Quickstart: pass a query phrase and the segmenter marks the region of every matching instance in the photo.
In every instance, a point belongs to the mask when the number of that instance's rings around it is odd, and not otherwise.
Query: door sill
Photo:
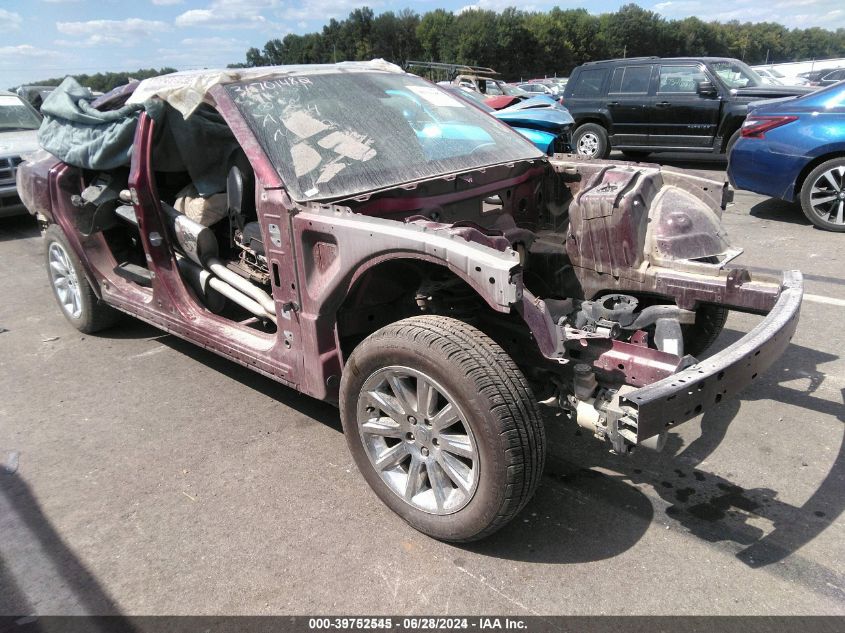
[[[646,151],[651,153],[666,152],[702,153],[714,154],[715,153],[713,149],[709,147],[694,147],[696,148],[684,147],[654,146],[633,146],[611,145],[613,150],[626,151]]]

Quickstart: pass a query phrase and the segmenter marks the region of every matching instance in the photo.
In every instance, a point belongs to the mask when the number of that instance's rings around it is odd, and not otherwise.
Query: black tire
[[[839,168],[845,168],[845,157],[839,157],[825,162],[818,166],[809,173],[803,182],[800,193],[800,201],[802,210],[807,219],[820,229],[835,232],[845,232],[845,175],[839,173]],[[817,198],[833,198],[828,202],[820,203]],[[813,188],[816,188],[816,201],[813,200]],[[829,174],[829,180],[824,174]],[[816,207],[812,207],[815,201]]]
[[[684,353],[697,357],[711,347],[722,331],[730,311],[723,306],[708,304],[700,305],[696,313],[696,319],[694,324],[682,324],[682,331],[684,347]]]
[[[634,151],[622,150],[622,154],[629,160],[638,162],[642,161],[646,159],[650,156],[651,152],[645,151]]]
[[[582,156],[599,159],[607,158],[610,152],[610,144],[607,132],[601,125],[593,123],[587,123],[578,127],[573,134],[572,139],[572,146],[575,153]],[[588,150],[592,148],[592,153]]]
[[[365,339],[352,353],[344,370],[340,388],[340,410],[344,430],[350,450],[362,475],[380,499],[414,528],[434,538],[454,542],[468,542],[486,537],[512,520],[533,495],[541,477],[545,459],[545,432],[539,408],[524,376],[504,350],[486,335],[466,323],[446,317],[427,315],[403,320],[384,327]],[[474,491],[462,507],[449,514],[434,514],[420,509],[389,487],[372,462],[358,421],[364,401],[358,402],[365,385],[380,373],[399,367],[421,372],[450,392],[447,399],[464,412],[459,424],[469,428],[474,439],[478,460]],[[434,465],[426,465],[425,482],[431,482],[428,469]],[[433,447],[429,461],[439,461]],[[410,481],[411,463],[404,467]]]
[[[99,300],[88,282],[81,264],[62,231],[57,225],[50,225],[45,232],[45,262],[51,287],[55,298],[63,314],[74,327],[83,333],[91,334],[114,325],[120,319],[120,313]],[[77,290],[78,310],[69,307],[63,302],[53,269],[55,261],[51,263],[51,257],[59,254],[59,248],[64,255],[69,275],[73,280],[73,287]]]

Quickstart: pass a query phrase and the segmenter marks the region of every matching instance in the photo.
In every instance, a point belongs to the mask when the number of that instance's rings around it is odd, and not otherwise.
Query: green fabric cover
[[[130,165],[132,146],[140,112],[145,111],[156,122],[156,135],[152,159],[154,171],[170,172],[187,171],[201,196],[208,196],[225,190],[227,174],[232,155],[239,147],[227,124],[213,108],[206,106],[199,107],[186,120],[178,111],[159,99],[152,99],[140,104],[131,104],[112,111],[100,111],[90,106],[96,97],[72,77],[68,77],[47,97],[42,106],[43,121],[38,133],[39,144],[46,150],[67,164],[88,170],[106,171]]]

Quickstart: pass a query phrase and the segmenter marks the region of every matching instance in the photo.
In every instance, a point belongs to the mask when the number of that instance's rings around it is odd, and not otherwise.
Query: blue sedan
[[[789,201],[799,201],[803,212],[813,224],[825,230],[845,232],[845,81],[801,97],[762,101],[749,104],[749,111],[741,130],[741,135],[731,151],[728,175],[734,187]]]

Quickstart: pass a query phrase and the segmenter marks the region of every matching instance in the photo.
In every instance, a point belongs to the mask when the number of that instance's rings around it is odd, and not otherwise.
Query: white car
[[[796,75],[787,75],[772,67],[758,67],[753,69],[761,78],[766,84],[777,85],[796,86],[805,85],[809,83],[807,79]]]
[[[16,173],[18,165],[23,161],[22,156],[38,149],[37,131],[41,123],[41,117],[35,109],[17,95],[10,92],[0,91],[0,217],[23,214],[27,212],[18,195],[16,183]]]
[[[536,94],[544,94],[552,96],[556,95],[557,91],[553,87],[537,82],[527,82],[516,85],[517,87],[529,93]]]

